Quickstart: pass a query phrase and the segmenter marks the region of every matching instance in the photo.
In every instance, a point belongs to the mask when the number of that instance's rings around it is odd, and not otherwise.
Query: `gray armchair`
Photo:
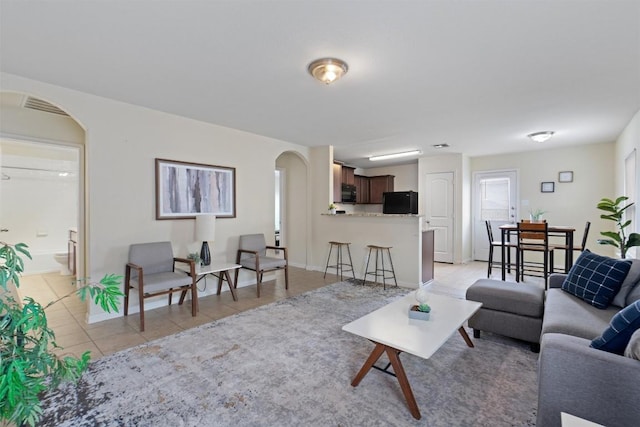
[[[255,271],[256,275],[257,293],[257,297],[260,297],[260,288],[264,272],[284,269],[285,277],[285,286],[288,290],[288,266],[287,249],[283,247],[266,245],[264,234],[253,234],[249,235],[241,235],[236,260],[236,264],[240,264],[243,268]],[[267,256],[267,249],[283,251],[283,258]],[[237,287],[239,270],[235,270],[235,284]]]
[[[128,315],[130,289],[134,288],[138,290],[140,310],[140,330],[144,332],[144,299],[169,294],[169,305],[171,305],[171,298],[173,293],[178,292],[182,293],[178,304],[183,304],[187,291],[191,290],[192,316],[196,317],[197,309],[197,295],[195,265],[194,261],[182,258],[174,258],[171,242],[154,242],[154,243],[132,244],[129,249],[129,261],[126,266],[125,281],[124,316]],[[175,262],[185,263],[190,271],[190,276],[184,272],[175,272]]]

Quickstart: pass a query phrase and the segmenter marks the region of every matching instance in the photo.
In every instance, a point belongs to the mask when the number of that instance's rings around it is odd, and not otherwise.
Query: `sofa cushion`
[[[615,305],[622,308],[630,304],[626,299],[629,294],[636,286],[640,280],[640,260],[636,259],[631,259],[631,266],[629,271],[622,284],[620,290],[616,294],[611,304]]]
[[[618,312],[611,320],[609,327],[598,337],[591,342],[591,347],[622,355],[629,342],[631,337],[636,330],[640,329],[640,301],[636,301],[635,303],[626,307]]]
[[[483,303],[482,309],[486,309],[517,314],[537,318],[542,318],[544,307],[544,289],[540,286],[534,284],[499,281],[490,279],[479,279],[469,287],[466,293],[466,299]]]
[[[603,309],[609,305],[620,288],[631,267],[631,260],[619,260],[591,253],[589,250],[585,250],[578,258],[576,262],[572,267],[562,285],[563,290],[582,299],[595,307]]]
[[[626,302],[625,306],[627,306],[639,300],[640,300],[640,284],[636,284],[636,286],[631,289],[629,293],[626,297]]]
[[[633,334],[625,350],[624,355],[633,359],[640,360],[640,329],[637,329]]]
[[[599,309],[585,302],[581,299],[559,289],[549,289],[547,292],[544,311],[542,334],[551,333],[560,333],[574,336],[590,340],[592,340],[601,334],[609,325],[612,318],[620,309],[611,305],[605,309]]]

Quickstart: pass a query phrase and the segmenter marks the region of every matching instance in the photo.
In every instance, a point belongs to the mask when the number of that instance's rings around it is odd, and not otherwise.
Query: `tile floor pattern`
[[[49,324],[56,334],[56,342],[63,348],[59,353],[79,356],[87,350],[91,352],[92,360],[100,357],[218,319],[337,282],[339,277],[329,274],[323,279],[323,272],[313,271],[290,267],[289,276],[289,290],[285,290],[283,273],[278,272],[275,280],[263,283],[261,297],[257,299],[255,285],[237,289],[238,301],[234,301],[225,284],[220,296],[212,295],[199,298],[199,311],[196,317],[191,317],[190,304],[173,305],[145,311],[145,332],[139,331],[139,315],[135,313],[130,315],[92,324],[86,324],[86,304],[73,294],[47,309]],[[486,277],[486,262],[471,262],[457,265],[436,263],[433,290],[463,298],[467,288],[477,279]],[[62,276],[56,272],[37,275],[23,276],[18,292],[21,297],[29,296],[44,305],[72,292],[74,288],[70,276]],[[526,277],[525,282],[534,281],[541,283],[539,279]],[[492,277],[499,280],[499,270],[495,270]],[[383,285],[376,285],[381,292]],[[213,278],[209,284],[218,282]]]

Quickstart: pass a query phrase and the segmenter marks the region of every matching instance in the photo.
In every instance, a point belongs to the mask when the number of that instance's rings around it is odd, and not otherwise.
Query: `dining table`
[[[565,272],[568,272],[573,264],[573,243],[575,228],[568,226],[556,226],[548,225],[548,233],[550,237],[557,236],[564,238],[565,260]],[[518,228],[517,223],[509,223],[498,226],[501,232],[501,241],[502,269],[501,267],[502,281],[506,280],[507,265],[510,269],[510,252],[507,253],[508,244],[511,240],[511,236],[517,233]],[[505,255],[508,262],[504,263]],[[519,277],[516,277],[516,281],[519,281]],[[552,265],[550,269],[554,269]]]

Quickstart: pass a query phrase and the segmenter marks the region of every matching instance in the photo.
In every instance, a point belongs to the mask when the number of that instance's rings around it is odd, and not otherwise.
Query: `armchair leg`
[[[285,289],[289,290],[288,289],[288,265],[286,265],[285,268]]]
[[[262,277],[262,275],[260,271],[256,271],[256,276],[257,296],[259,299],[260,295],[260,288]]]
[[[143,288],[142,283],[139,283],[139,301],[140,313],[139,311],[140,317],[140,331],[144,333],[144,299]]]

